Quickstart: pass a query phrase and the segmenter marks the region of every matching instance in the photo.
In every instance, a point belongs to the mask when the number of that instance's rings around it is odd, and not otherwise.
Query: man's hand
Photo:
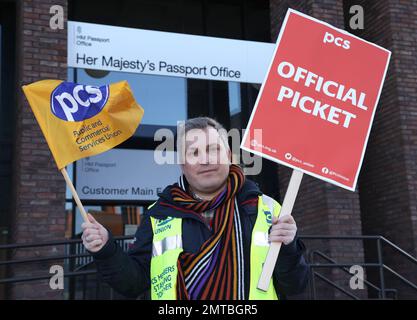
[[[96,252],[100,250],[107,242],[109,238],[108,231],[100,224],[95,220],[91,214],[88,215],[89,222],[84,222],[81,226],[83,230],[82,238],[84,246],[88,251],[92,252]]]
[[[273,216],[272,219],[272,225],[269,236],[269,241],[274,242],[281,242],[286,245],[287,245],[293,241],[295,237],[297,229],[296,224],[294,219],[291,215],[287,215],[278,219],[277,217]]]

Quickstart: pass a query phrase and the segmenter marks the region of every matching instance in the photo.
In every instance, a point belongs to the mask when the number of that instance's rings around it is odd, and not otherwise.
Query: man
[[[152,299],[276,299],[282,296],[301,293],[307,284],[308,268],[303,256],[304,246],[296,237],[297,226],[292,216],[278,218],[280,206],[276,201],[262,193],[255,183],[245,178],[240,167],[231,164],[231,155],[225,131],[219,123],[210,118],[202,117],[185,121],[183,132],[178,134],[178,152],[183,155],[181,167],[183,174],[178,183],[166,187],[155,203],[148,208],[137,231],[133,247],[126,253],[116,244],[107,230],[89,215],[90,223],[83,223],[83,242],[86,248],[93,256],[99,272],[105,281],[117,291],[128,297],[135,297],[150,288]],[[271,240],[283,243],[269,289],[265,292],[257,289],[257,284]]]

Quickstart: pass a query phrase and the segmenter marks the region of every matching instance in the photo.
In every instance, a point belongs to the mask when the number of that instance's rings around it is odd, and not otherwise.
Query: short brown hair
[[[178,127],[177,136],[177,148],[178,152],[182,153],[182,149],[180,143],[181,141],[185,141],[185,136],[187,132],[193,129],[201,129],[203,130],[209,127],[212,127],[217,130],[226,147],[226,149],[230,149],[228,142],[228,138],[226,130],[219,122],[212,118],[208,117],[194,117],[196,118],[191,118],[179,123]]]

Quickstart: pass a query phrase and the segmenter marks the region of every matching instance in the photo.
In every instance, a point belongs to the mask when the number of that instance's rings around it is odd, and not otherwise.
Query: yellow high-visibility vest
[[[175,300],[176,296],[177,274],[178,274],[177,263],[179,254],[183,251],[182,240],[182,219],[171,217],[161,220],[151,217],[151,221],[153,233],[153,239],[151,265],[151,298],[154,300]],[[249,300],[274,300],[278,299],[275,289],[271,280],[268,290],[265,292],[257,288],[257,284],[262,271],[263,264],[266,258],[269,248],[268,235],[269,229],[272,224],[272,216],[279,216],[281,206],[273,199],[265,195],[258,197],[258,203],[257,218],[252,232],[250,254],[250,277]]]

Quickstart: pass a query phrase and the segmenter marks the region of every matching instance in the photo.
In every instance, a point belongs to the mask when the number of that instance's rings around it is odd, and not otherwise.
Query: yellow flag
[[[127,81],[123,81],[98,87],[57,80],[43,80],[22,87],[24,92],[45,137],[59,169],[63,168],[70,163],[79,159],[101,153],[110,149],[121,143],[133,135],[142,119],[144,112],[143,108],[136,102]]]

